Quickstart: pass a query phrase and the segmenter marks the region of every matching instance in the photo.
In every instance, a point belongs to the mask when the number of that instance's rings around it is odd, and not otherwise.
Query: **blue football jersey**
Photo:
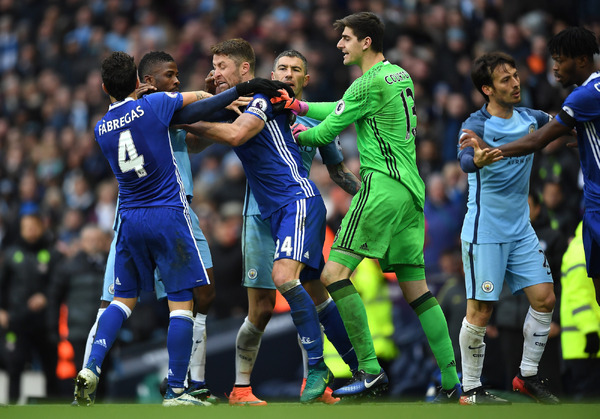
[[[594,72],[582,85],[574,89],[572,93],[567,97],[563,104],[562,109],[570,118],[557,115],[556,119],[562,124],[572,128],[576,128],[581,165],[584,181],[584,199],[586,210],[600,210],[600,72]]]
[[[286,113],[274,114],[269,98],[259,94],[255,95],[245,111],[265,121],[265,126],[257,135],[241,145],[233,148],[242,163],[247,178],[248,184],[254,195],[262,218],[269,218],[273,212],[300,199],[321,195],[316,186],[308,177],[308,172],[303,164],[300,150],[292,135]]]
[[[324,146],[318,148],[323,164],[328,165],[336,165],[343,161],[343,157],[338,135],[334,141]],[[255,197],[247,183],[244,207],[244,216],[257,215],[261,214]],[[316,154],[317,148],[312,146],[305,146],[299,145],[303,164],[309,174],[313,160]],[[295,122],[300,123],[309,128],[316,126],[321,122],[317,120],[303,116],[298,116]]]
[[[181,208],[185,206],[186,198],[173,153],[169,131],[169,124],[174,113],[182,107],[183,99],[179,92],[163,92],[149,95],[137,100],[130,98],[111,104],[107,113],[95,126],[95,137],[117,178],[119,186],[119,210],[123,209],[159,206]]]
[[[533,154],[523,156],[506,158],[468,174],[469,188],[467,210],[462,228],[461,239],[474,244],[491,243],[506,243],[516,241],[535,233],[530,223],[528,201],[530,176],[533,160]],[[493,148],[516,140],[525,135],[538,129],[550,120],[550,115],[544,112],[520,107],[514,108],[512,118],[506,119],[490,115],[485,104],[480,110],[472,114],[463,124],[461,129],[471,129]],[[464,153],[466,149],[459,151],[459,157]]]

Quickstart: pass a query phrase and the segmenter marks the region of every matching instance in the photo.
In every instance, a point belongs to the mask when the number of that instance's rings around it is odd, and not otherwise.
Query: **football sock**
[[[264,332],[259,329],[251,323],[247,316],[238,332],[236,340],[236,358],[235,365],[236,373],[235,386],[250,386],[250,379],[253,368],[260,346],[262,336]]]
[[[189,368],[190,377],[192,381],[204,384],[205,380],[206,350],[206,322],[207,314],[197,313],[194,320],[193,330],[192,349]]]
[[[301,339],[299,335],[297,335],[297,338],[298,344],[300,348],[302,357],[303,373],[303,379],[306,379],[308,376],[308,358],[307,353],[302,344]]]
[[[170,319],[167,337],[167,349],[169,357],[168,385],[173,388],[183,388],[189,364],[192,345],[193,325],[193,314],[191,310],[173,310],[170,314]]]
[[[462,374],[463,384],[463,391],[468,391],[481,386],[481,382],[480,378],[482,373],[485,354],[485,347],[484,338],[486,330],[486,326],[478,326],[470,324],[465,317],[463,320],[459,336],[459,340],[461,351]]]
[[[94,340],[86,367],[91,361],[95,361],[96,367],[101,367],[107,352],[111,347],[114,342],[123,323],[131,314],[131,310],[124,304],[118,301],[112,301],[102,314],[99,320]]]
[[[99,308],[98,310],[96,319],[89,332],[88,335],[85,347],[84,355],[83,359],[82,368],[84,368],[87,364],[91,350],[94,339],[97,329],[99,319],[102,314],[106,309],[104,308]]]
[[[343,360],[349,367],[352,372],[358,369],[358,361],[353,347],[349,339],[337,306],[330,297],[327,300],[316,307],[320,323],[324,327],[324,332],[328,339],[333,345]]]
[[[358,368],[363,370],[369,374],[379,374],[381,368],[376,356],[372,338],[369,327],[365,308],[364,304],[350,279],[343,279],[327,286],[327,290],[335,302],[345,327],[349,339],[353,347],[358,360]]]
[[[545,348],[550,330],[550,326],[552,318],[552,312],[545,313],[536,311],[530,306],[524,322],[523,329],[524,342],[522,360],[520,366],[521,373],[523,377],[527,377],[536,375],[538,371],[538,367]]]
[[[315,306],[307,291],[301,285],[299,279],[295,279],[277,287],[281,294],[286,300],[290,306],[292,319],[301,338],[302,344],[307,352],[309,367],[318,364],[323,358],[323,343],[321,335],[321,328]]]
[[[451,340],[449,334],[446,319],[437,300],[429,290],[426,293],[412,302],[410,304],[417,315],[424,331],[441,373],[442,388],[447,390],[454,388],[456,384],[460,382],[457,375],[455,358]]]

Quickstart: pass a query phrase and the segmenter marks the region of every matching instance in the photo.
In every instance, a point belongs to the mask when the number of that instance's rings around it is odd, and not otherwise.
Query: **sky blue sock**
[[[174,388],[183,388],[189,364],[192,346],[193,322],[190,311],[190,316],[178,315],[171,315],[168,331],[167,340],[167,347],[169,358],[168,385]]]
[[[92,361],[93,361],[97,367],[101,368],[103,362],[108,351],[113,344],[122,326],[123,322],[127,319],[128,315],[124,312],[122,308],[115,304],[110,304],[101,315],[88,360],[88,367]],[[93,371],[97,373],[99,371]]]
[[[301,338],[302,345],[307,352],[309,366],[315,365],[323,359],[323,345],[319,321],[315,306],[306,290],[301,285],[297,285],[282,294],[290,306],[292,319]]]
[[[322,310],[318,312],[319,321],[324,328],[324,333],[336,349],[345,363],[349,366],[352,371],[358,370],[358,362],[356,354],[347,334],[344,324],[334,301],[332,299]]]

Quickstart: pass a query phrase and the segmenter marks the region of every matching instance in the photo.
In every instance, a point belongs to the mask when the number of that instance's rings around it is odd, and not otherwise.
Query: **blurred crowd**
[[[68,307],[67,322],[76,347],[86,327],[77,323],[93,323],[100,296],[103,264],[110,244],[118,186],[93,137],[93,127],[108,108],[109,98],[101,91],[100,62],[111,51],[124,50],[139,60],[148,50],[165,50],[173,56],[178,65],[182,90],[204,89],[204,79],[212,67],[209,47],[224,39],[241,37],[253,44],[257,57],[256,76],[269,77],[274,58],[285,49],[294,48],[307,56],[311,81],[303,94],[307,101],[336,101],[359,74],[356,68],[345,68],[336,45],[339,35],[332,27],[333,20],[366,9],[378,14],[386,22],[385,58],[405,68],[414,80],[418,119],[417,148],[418,166],[427,186],[425,212],[427,224],[425,254],[428,276],[438,288],[460,272],[459,234],[466,207],[466,177],[455,160],[460,124],[485,102],[469,80],[472,60],[486,51],[503,50],[516,58],[521,79],[522,105],[556,114],[568,92],[555,82],[546,48],[548,37],[569,25],[585,25],[600,35],[600,3],[594,0],[565,1],[551,0],[325,0],[173,0],[169,2],[146,0],[0,0],[0,249],[2,256],[0,276],[0,368],[9,369],[15,345],[27,344],[28,350],[59,344],[67,335],[58,327],[63,302]],[[193,205],[212,250],[218,298],[211,312],[215,319],[245,314],[247,308],[246,291],[241,287],[242,267],[240,239],[245,177],[238,159],[227,147],[215,145],[191,158],[195,181]],[[581,186],[577,150],[564,146],[565,141],[554,143],[536,156],[531,185],[532,222],[548,255],[555,277],[559,279],[562,254],[581,217]],[[312,174],[326,200],[329,224],[335,232],[350,199],[329,180],[326,170],[315,164]],[[359,173],[354,131],[350,126],[340,137],[349,168]],[[152,337],[156,315],[129,327],[131,341]],[[37,270],[17,281],[9,279],[28,251]],[[31,329],[33,324],[49,328],[41,342],[39,329],[17,340],[14,328]],[[40,221],[38,234],[28,233],[27,217]],[[25,308],[11,302],[16,294]]]

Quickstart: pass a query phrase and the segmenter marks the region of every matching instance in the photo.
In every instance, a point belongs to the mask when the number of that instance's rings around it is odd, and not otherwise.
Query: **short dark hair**
[[[239,66],[244,62],[248,62],[250,66],[250,72],[254,75],[256,61],[255,54],[253,49],[249,42],[241,38],[234,38],[219,43],[211,47],[211,55],[226,55],[231,59]]]
[[[366,37],[370,37],[372,41],[371,48],[376,52],[383,52],[384,24],[378,16],[370,12],[359,12],[334,21],[334,29],[343,31],[345,27],[349,27],[359,40],[365,39]]]
[[[563,56],[572,58],[582,56],[586,56],[591,59],[594,54],[600,53],[596,36],[592,31],[582,27],[570,27],[563,30],[551,38],[548,43],[548,49],[551,55],[557,54]]]
[[[498,51],[487,53],[482,55],[476,59],[473,65],[471,73],[471,78],[474,85],[477,89],[484,97],[487,103],[489,101],[489,97],[483,92],[482,87],[486,85],[489,86],[493,86],[493,79],[492,75],[496,67],[508,65],[516,69],[516,63],[513,57],[505,53]]]
[[[123,52],[118,51],[112,53],[102,61],[101,70],[101,77],[106,89],[110,95],[120,102],[136,90],[137,76],[137,69],[133,57]]]
[[[152,51],[145,54],[140,61],[138,67],[138,73],[140,80],[143,80],[144,76],[148,75],[152,75],[153,67],[158,64],[163,63],[174,62],[173,57],[169,54],[165,52],[161,51]]]
[[[308,74],[308,63],[306,57],[298,51],[293,49],[289,50],[286,50],[279,54],[276,58],[274,62],[273,70],[275,71],[277,67],[279,60],[283,57],[294,57],[299,58],[303,62],[305,74]]]

